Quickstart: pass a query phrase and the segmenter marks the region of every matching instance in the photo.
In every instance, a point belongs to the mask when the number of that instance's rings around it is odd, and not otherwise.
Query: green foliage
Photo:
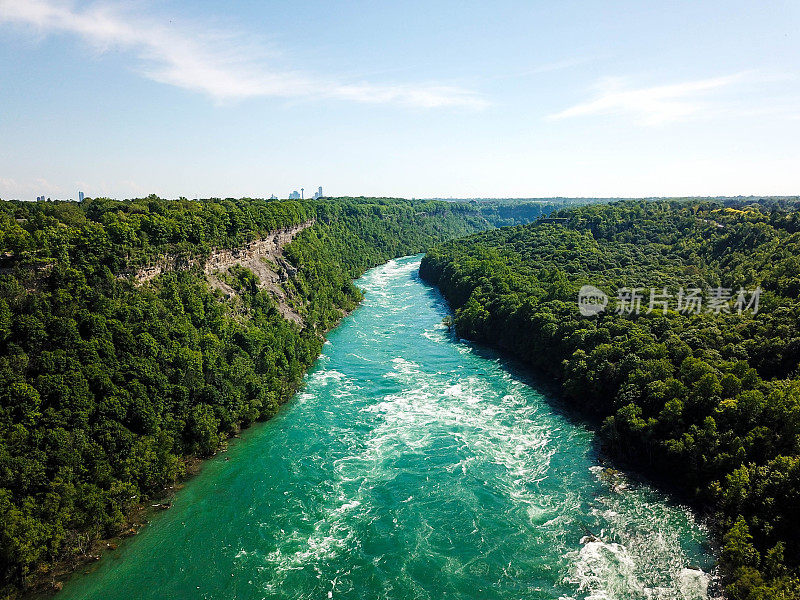
[[[423,251],[432,244],[491,226],[479,208],[461,204],[380,199],[343,199],[314,202],[270,202],[255,200],[166,201],[153,196],[136,201],[88,200],[80,204],[62,202],[0,203],[0,587],[24,585],[31,574],[55,561],[87,550],[87,540],[117,533],[133,505],[146,502],[184,474],[186,457],[213,455],[222,440],[253,421],[269,418],[301,385],[303,374],[322,349],[322,335],[362,299],[352,280],[367,269],[393,257]],[[199,266],[213,248],[235,248],[258,237],[315,219],[315,224],[307,228],[284,250],[288,266],[282,288],[304,321],[301,326],[282,317],[271,295],[246,268],[232,268],[227,281],[237,292],[229,298],[211,288]],[[179,266],[141,285],[132,277],[141,267],[162,262],[167,255]]]
[[[800,561],[800,268],[800,220],[794,207],[752,204],[736,207],[707,202],[628,201],[557,211],[560,223],[538,223],[489,231],[433,247],[422,261],[421,275],[439,287],[455,309],[455,324],[458,334],[509,351],[536,368],[559,379],[565,398],[577,408],[603,419],[602,435],[613,453],[680,487],[699,504],[715,511],[723,543],[722,560],[733,598],[799,598],[797,578]],[[688,314],[658,309],[637,314],[616,314],[613,293],[623,287],[677,291],[680,287],[710,289],[720,287],[753,289],[760,285],[763,290],[759,312]],[[612,293],[608,310],[592,318],[580,315],[576,301],[579,288],[587,283]]]

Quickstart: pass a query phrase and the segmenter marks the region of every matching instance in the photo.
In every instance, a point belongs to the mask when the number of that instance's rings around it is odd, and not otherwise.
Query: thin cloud
[[[705,112],[714,108],[707,98],[710,92],[754,79],[751,72],[743,72],[726,76],[690,81],[674,84],[632,89],[625,87],[623,79],[606,79],[599,86],[600,91],[595,99],[571,107],[549,116],[549,120],[559,120],[583,116],[625,114],[632,115],[637,122],[646,125],[656,125],[679,120]]]
[[[31,197],[41,195],[56,197],[65,195],[62,187],[54,184],[43,178],[37,178],[31,181],[21,182],[13,178],[0,176],[0,198],[7,199],[25,197]]]
[[[138,15],[123,11],[119,6],[99,3],[79,11],[72,3],[55,0],[0,0],[0,22],[13,23],[32,26],[43,34],[64,33],[76,35],[102,52],[114,49],[129,51],[142,61],[141,74],[158,82],[206,94],[219,101],[225,101],[259,97],[295,98],[302,97],[326,97],[366,103],[392,103],[424,108],[455,107],[481,108],[488,103],[480,95],[472,91],[453,86],[425,84],[377,84],[366,82],[350,82],[303,73],[277,69],[270,66],[266,57],[241,35],[166,26]]]
[[[489,76],[481,77],[479,81],[492,81],[513,79],[518,80],[526,77],[556,72],[577,67],[586,64],[597,61],[599,58],[596,54],[590,56],[574,57],[552,62],[541,64],[530,68],[506,73],[499,73]]]

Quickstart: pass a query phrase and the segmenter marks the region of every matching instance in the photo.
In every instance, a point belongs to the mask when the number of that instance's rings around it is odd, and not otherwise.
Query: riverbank
[[[68,556],[56,561],[48,568],[39,570],[31,576],[29,584],[22,590],[13,590],[2,596],[2,600],[40,600],[57,594],[71,577],[82,570],[87,574],[91,571],[85,568],[94,565],[109,553],[117,550],[120,546],[139,533],[143,527],[148,526],[153,515],[170,508],[175,497],[201,470],[206,461],[215,457],[221,452],[226,452],[231,441],[239,438],[241,433],[257,423],[263,423],[267,420],[261,420],[255,423],[243,426],[239,424],[236,429],[223,439],[214,454],[208,457],[188,456],[182,458],[182,476],[171,485],[164,488],[164,494],[151,496],[145,503],[136,504],[125,516],[125,520],[115,535],[85,540],[86,548],[81,554]],[[359,306],[352,309],[341,309],[339,319],[333,324],[325,328],[321,338],[333,330]],[[279,406],[284,407],[302,388],[298,388],[290,392]],[[297,231],[286,232],[293,236],[298,232],[305,228],[305,224]],[[308,368],[313,368],[313,362]]]
[[[51,597],[61,591],[65,583],[75,574],[82,570],[87,574],[91,572],[85,568],[94,565],[109,553],[117,550],[131,538],[139,534],[143,527],[148,526],[153,515],[171,508],[175,497],[192,479],[200,473],[205,463],[222,453],[227,452],[229,443],[240,438],[240,434],[258,423],[264,423],[277,415],[273,415],[268,419],[259,421],[246,425],[239,424],[236,429],[223,439],[215,452],[208,457],[188,456],[182,458],[182,476],[164,489],[164,494],[149,496],[145,503],[136,504],[125,516],[125,520],[115,535],[86,540],[86,550],[80,554],[68,556],[53,563],[49,568],[41,569],[31,576],[29,584],[22,590],[13,590],[6,595],[1,596],[2,600],[40,600]],[[348,310],[342,309],[340,319],[334,324],[326,328],[322,337],[336,328],[342,320],[351,314],[355,308]],[[290,392],[279,407],[284,407],[300,391],[301,387]],[[307,370],[313,367],[312,361]]]
[[[125,516],[124,521],[114,536],[86,539],[84,553],[67,556],[51,564],[48,568],[42,569],[31,575],[28,585],[22,590],[14,590],[3,596],[3,600],[39,600],[53,596],[62,590],[64,584],[74,575],[83,570],[84,574],[88,574],[93,566],[109,553],[116,551],[131,538],[139,534],[142,529],[149,525],[152,517],[162,511],[170,509],[175,496],[194,477],[199,474],[205,462],[217,454],[204,458],[196,457],[184,457],[183,462],[184,475],[172,485],[165,488],[163,494],[150,497],[146,502],[137,504]],[[237,432],[222,442],[218,452],[226,452],[228,441],[238,437]]]
[[[791,279],[778,281],[781,259],[797,240],[781,224],[791,216],[777,208],[757,210],[746,218],[737,211],[724,216],[731,227],[710,227],[707,216],[724,214],[724,208],[711,204],[625,201],[604,206],[578,208],[560,215],[566,220],[560,225],[541,223],[488,232],[433,247],[422,261],[421,274],[440,288],[455,310],[454,324],[458,334],[509,353],[560,381],[560,393],[571,406],[596,415],[602,422],[600,434],[611,455],[656,480],[669,482],[713,518],[727,592],[734,598],[797,598],[800,588],[797,505],[800,465],[798,428],[800,409],[794,345],[796,294],[788,292]],[[735,298],[715,310],[710,297],[716,285],[739,276],[740,298],[748,288],[764,298],[758,311],[735,306]],[[711,305],[687,311],[680,301],[689,280]],[[583,292],[590,288],[602,301],[585,308]],[[656,292],[671,301],[654,302]]]
[[[277,413],[269,418],[246,425],[238,424],[235,430],[222,439],[218,448],[212,455],[207,457],[193,456],[182,457],[182,476],[164,489],[164,493],[150,497],[143,503],[136,504],[125,516],[124,521],[115,535],[85,540],[86,547],[83,553],[68,556],[56,561],[50,566],[31,575],[30,582],[23,590],[12,590],[5,595],[1,596],[2,600],[40,600],[51,597],[61,591],[65,583],[74,575],[82,570],[85,575],[92,571],[86,568],[94,565],[109,553],[116,551],[131,538],[139,534],[143,527],[149,526],[152,516],[164,510],[170,509],[176,495],[196,476],[200,473],[205,463],[228,450],[228,446],[231,442],[240,438],[240,434],[258,423],[263,423],[275,417]],[[341,309],[339,320],[324,329],[322,338],[333,330],[359,306],[352,309]],[[284,407],[303,387],[299,387],[288,393],[278,407]],[[305,371],[313,367],[313,361]]]

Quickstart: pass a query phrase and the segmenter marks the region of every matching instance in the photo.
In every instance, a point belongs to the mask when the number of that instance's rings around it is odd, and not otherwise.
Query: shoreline
[[[619,474],[639,484],[649,485],[665,494],[672,500],[686,507],[693,512],[709,533],[709,547],[715,559],[714,571],[707,573],[711,577],[709,591],[716,595],[708,597],[718,600],[725,600],[724,577],[725,564],[722,559],[722,531],[714,509],[693,496],[690,490],[662,474],[648,470],[645,463],[615,452],[601,434],[602,417],[596,413],[581,408],[566,400],[561,389],[561,379],[547,369],[537,368],[511,349],[500,344],[459,336],[453,323],[448,327],[452,336],[493,353],[506,363],[526,373],[529,378],[524,384],[530,386],[541,385],[553,391],[553,396],[546,395],[548,404],[571,421],[579,422],[591,430],[595,437],[597,465],[612,478]],[[439,294],[445,303],[451,316],[455,317],[455,310],[451,302],[438,285],[420,274],[420,280]]]
[[[185,475],[166,488],[165,494],[150,497],[146,503],[137,503],[129,513],[125,515],[125,520],[119,531],[113,536],[97,538],[89,541],[87,549],[82,553],[61,558],[55,561],[47,568],[31,576],[31,580],[25,588],[10,591],[9,595],[2,597],[6,600],[39,600],[53,597],[60,592],[64,584],[81,570],[85,569],[84,574],[89,574],[94,567],[111,552],[115,551],[129,540],[139,534],[142,529],[150,524],[152,516],[170,508],[174,497],[201,471],[205,463],[225,451],[230,440],[240,437],[237,432],[223,439],[219,448],[212,456],[205,458],[195,457],[184,457]]]
[[[89,540],[87,549],[82,553],[61,558],[53,562],[49,567],[31,575],[28,584],[23,588],[10,589],[7,595],[0,596],[0,600],[40,600],[56,597],[66,583],[82,569],[86,569],[83,574],[89,574],[94,566],[140,532],[142,528],[149,525],[152,516],[170,508],[173,498],[196,476],[200,473],[206,463],[227,450],[229,442],[240,438],[242,432],[250,430],[253,426],[271,421],[284,407],[288,406],[302,388],[302,384],[298,388],[291,391],[285,400],[278,405],[278,411],[268,418],[256,420],[243,427],[240,423],[235,430],[222,439],[216,451],[208,457],[191,456],[183,457],[185,474],[165,489],[167,493],[150,497],[146,504],[137,503],[129,514],[125,515],[123,524],[115,535]],[[341,315],[335,324],[328,328],[320,335],[321,339],[326,339],[326,335],[339,326],[343,320],[357,309],[363,300],[363,295],[355,307],[349,310],[341,309]],[[322,349],[304,371],[304,376],[312,368],[321,354]]]

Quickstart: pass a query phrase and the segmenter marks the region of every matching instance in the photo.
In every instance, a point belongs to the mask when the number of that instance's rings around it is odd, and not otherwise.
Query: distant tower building
[[[84,193],[81,191],[79,191],[79,202],[83,202],[84,200]]]
[[[304,199],[304,188],[301,187],[301,199]]]
[[[314,199],[318,199],[323,197],[323,193],[322,186],[319,186],[317,191],[314,196]]]
[[[275,195],[273,193],[270,197],[270,200],[276,200],[279,198]]]
[[[301,196],[300,192],[296,191],[291,192],[289,196],[289,199],[301,199]]]

